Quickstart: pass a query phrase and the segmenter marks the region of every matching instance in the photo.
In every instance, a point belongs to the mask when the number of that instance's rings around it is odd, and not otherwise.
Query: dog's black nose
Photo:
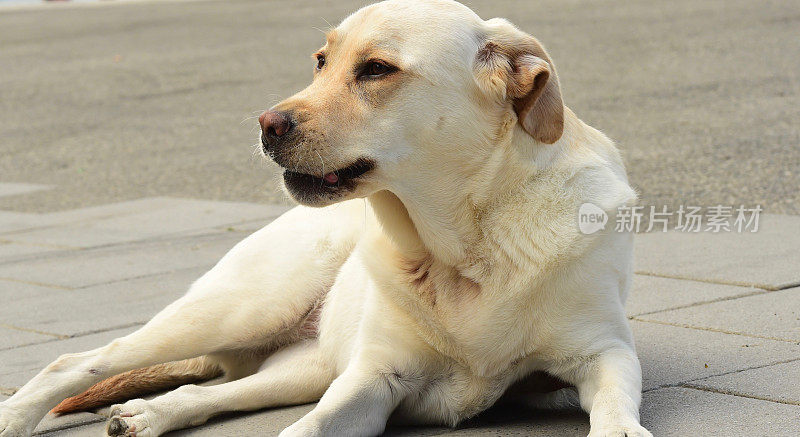
[[[282,136],[291,130],[292,126],[291,120],[287,114],[281,112],[269,110],[260,115],[259,120],[263,134],[268,137],[277,138]]]

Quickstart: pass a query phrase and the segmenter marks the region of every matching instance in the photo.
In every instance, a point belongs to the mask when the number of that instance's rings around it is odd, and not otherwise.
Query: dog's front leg
[[[393,375],[388,375],[376,365],[363,363],[353,363],[334,381],[321,399],[316,408],[281,433],[279,437],[366,436],[373,436],[381,434],[391,413],[407,393],[396,381],[392,381]]]
[[[341,375],[334,380],[315,408],[300,420],[283,431],[279,437],[320,437],[324,436],[339,437],[372,436],[381,434],[391,413],[406,396],[419,389],[420,377],[409,377],[411,370],[399,370],[403,367],[392,361],[398,356],[387,351],[383,353],[372,351],[363,353],[352,361]]]
[[[609,437],[613,436],[642,437],[652,437],[651,433],[639,424],[639,407],[641,399],[641,368],[634,350],[628,346],[605,351],[592,360],[578,373],[584,375],[576,382],[582,407],[590,414],[590,437]]]

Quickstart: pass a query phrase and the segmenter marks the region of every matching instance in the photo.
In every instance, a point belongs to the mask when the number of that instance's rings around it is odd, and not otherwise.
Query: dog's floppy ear
[[[555,68],[544,48],[535,38],[521,31],[505,20],[501,19],[487,20],[488,33],[476,57],[476,77],[482,89],[503,99],[510,99],[519,121],[524,130],[540,142],[551,144],[557,141],[563,133],[564,117],[564,108]]]

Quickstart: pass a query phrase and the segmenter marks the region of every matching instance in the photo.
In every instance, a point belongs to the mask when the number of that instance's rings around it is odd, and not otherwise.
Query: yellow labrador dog
[[[64,413],[224,374],[227,381],[211,386],[186,385],[151,400],[136,399],[111,407],[107,435],[147,437],[202,423],[219,412],[257,409],[320,401],[313,411],[283,431],[280,436],[368,436],[382,433],[390,416],[426,423],[455,425],[493,405],[509,386],[538,370],[549,373],[572,387],[527,399],[532,406],[579,405],[590,414],[591,436],[649,436],[639,422],[641,372],[623,307],[631,277],[632,235],[606,230],[587,235],[580,232],[576,220],[581,204],[593,203],[613,218],[619,206],[635,203],[619,154],[607,136],[583,123],[563,103],[553,62],[538,41],[503,19],[482,20],[465,6],[450,0],[391,0],[362,8],[328,33],[326,43],[315,56],[316,70],[312,85],[260,116],[264,152],[284,168],[285,189],[301,204],[236,246],[184,295],[139,330],[94,351],[61,356],[0,406],[0,437],[27,436],[50,408],[72,395],[54,411]]]

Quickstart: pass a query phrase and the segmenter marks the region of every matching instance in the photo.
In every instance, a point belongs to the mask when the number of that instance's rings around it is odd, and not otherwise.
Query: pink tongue
[[[331,184],[336,184],[339,180],[338,176],[336,174],[332,173],[327,173],[329,174],[324,175],[323,179],[328,183]]]

